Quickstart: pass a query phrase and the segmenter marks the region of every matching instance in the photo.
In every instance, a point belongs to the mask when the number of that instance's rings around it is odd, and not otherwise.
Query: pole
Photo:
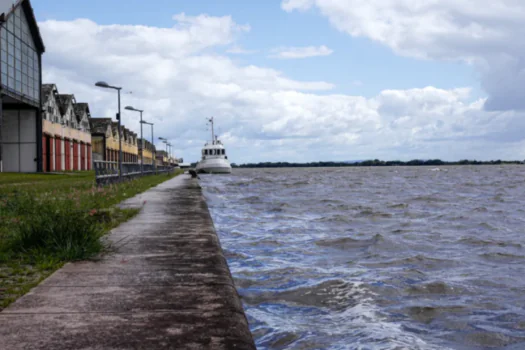
[[[211,122],[212,136],[211,141],[212,139],[212,144],[215,144],[214,128],[214,126],[213,118],[212,116],[210,120]]]
[[[121,123],[121,103],[120,92],[121,88],[117,88],[118,94],[118,117],[119,115],[118,122],[119,143],[119,180],[121,180],[122,176],[122,144]]]
[[[151,140],[152,138],[153,155],[153,163],[155,171],[156,171],[156,148],[154,144],[154,125],[155,124],[151,123],[152,133]]]
[[[140,111],[140,123],[141,141],[141,174],[143,174],[144,156],[144,143],[143,132],[142,113],[144,112]]]

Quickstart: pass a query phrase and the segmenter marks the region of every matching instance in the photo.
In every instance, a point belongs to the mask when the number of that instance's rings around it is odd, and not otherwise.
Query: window
[[[27,21],[21,7],[18,7],[14,13],[8,18],[7,22],[0,31],[1,48],[2,76],[1,83],[7,88],[35,101],[40,101],[40,96],[39,88],[40,86],[40,74],[38,56],[34,48],[35,46],[32,39]]]

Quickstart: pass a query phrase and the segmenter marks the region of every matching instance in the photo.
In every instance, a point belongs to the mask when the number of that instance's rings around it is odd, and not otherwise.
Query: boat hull
[[[209,160],[205,160],[198,163],[195,170],[199,173],[216,174],[231,174],[232,170],[231,166],[227,160],[223,159],[213,159]]]

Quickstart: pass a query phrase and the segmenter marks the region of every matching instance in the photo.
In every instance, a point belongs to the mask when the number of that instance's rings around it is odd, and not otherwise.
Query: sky
[[[39,0],[32,3],[46,47],[43,62],[43,83],[56,83],[60,93],[74,93],[78,102],[89,102],[92,117],[110,117],[115,115],[117,98],[112,91],[95,87],[94,83],[101,80],[123,87],[122,104],[145,110],[144,119],[155,124],[155,136],[169,139],[177,156],[189,162],[198,161],[202,146],[211,136],[205,120],[214,115],[218,137],[225,143],[230,161],[237,163],[269,161],[309,162],[314,161],[340,161],[369,159],[400,160],[439,158],[445,160],[474,159],[525,159],[525,43],[520,38],[524,37],[525,2],[518,0],[198,0],[191,1],[173,0],[105,0],[77,1]],[[139,132],[138,114],[123,110],[122,124]],[[152,137],[148,126],[144,131],[145,138]]]

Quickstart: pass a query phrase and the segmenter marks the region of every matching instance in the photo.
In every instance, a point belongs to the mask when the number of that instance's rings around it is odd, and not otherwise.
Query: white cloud
[[[256,50],[248,50],[238,46],[234,46],[226,51],[228,52],[226,53],[235,54],[246,55],[253,54],[259,52]]]
[[[470,0],[284,0],[281,5],[285,11],[304,11],[314,7],[318,9],[322,15],[327,17],[334,27],[355,37],[366,37],[390,47],[395,52],[401,55],[427,59],[444,60],[460,60],[476,66],[482,74],[482,85],[489,95],[486,108],[504,110],[525,109],[525,96],[521,87],[525,85],[525,42],[517,38],[525,37],[525,2],[518,0],[478,0],[474,2]]]
[[[270,57],[274,58],[285,59],[299,59],[313,57],[323,56],[327,56],[331,55],[334,51],[323,45],[318,47],[313,46],[301,47],[284,47],[273,49]]]
[[[289,78],[281,72],[252,65],[239,65],[226,56],[218,54],[224,46],[235,45],[237,37],[247,31],[249,27],[236,24],[230,17],[188,16],[178,14],[173,28],[121,25],[101,25],[86,19],[71,21],[46,21],[39,24],[48,50],[44,58],[44,81],[57,83],[61,93],[74,93],[79,101],[89,102],[93,117],[115,116],[116,95],[110,91],[94,87],[93,83],[101,79],[123,87],[124,91],[122,105],[131,105],[145,110],[144,119],[155,123],[155,135],[169,138],[176,147],[177,154],[189,161],[197,160],[208,133],[205,129],[205,118],[213,115],[217,119],[219,131],[227,145],[231,161],[238,162],[277,160],[300,161],[373,158],[400,159],[439,157],[444,159],[473,158],[525,158],[525,153],[512,153],[517,144],[524,144],[524,137],[516,131],[524,129],[525,119],[517,112],[489,112],[483,110],[483,100],[472,102],[468,89],[443,90],[432,87],[408,90],[387,90],[372,98],[331,93],[334,85],[321,81],[300,81]],[[136,114],[123,111],[123,123],[134,130],[140,130]],[[149,128],[145,128],[145,136],[149,138]]]

